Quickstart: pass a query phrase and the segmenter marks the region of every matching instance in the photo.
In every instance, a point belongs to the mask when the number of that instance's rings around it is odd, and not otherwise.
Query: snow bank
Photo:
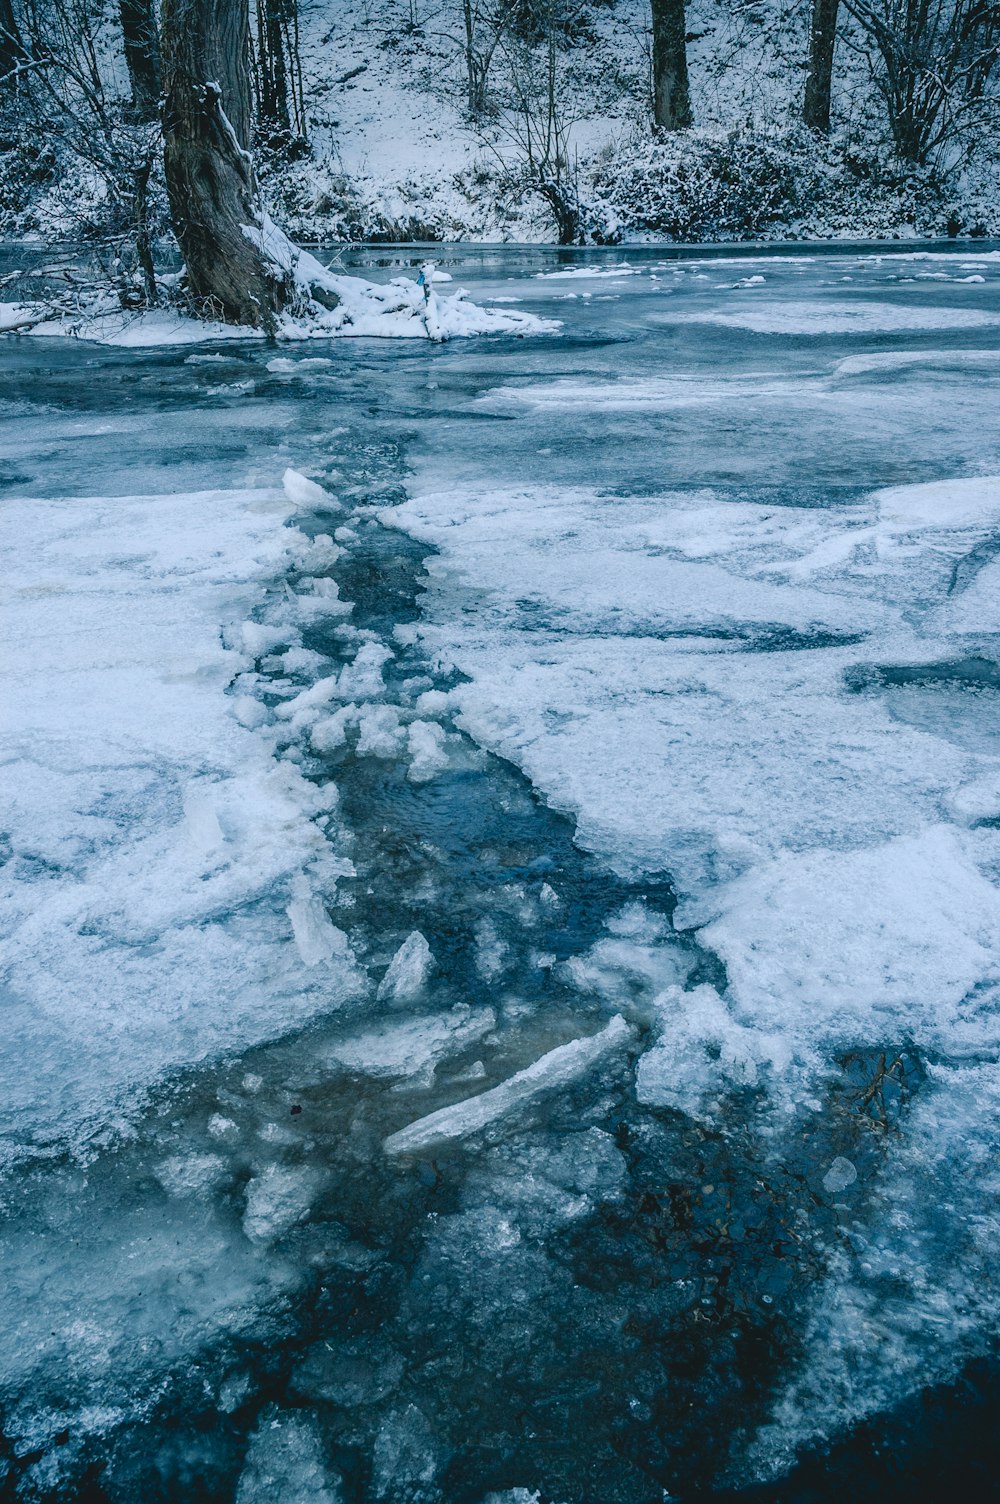
[[[276,492],[213,492],[188,495],[7,501],[3,511],[5,578],[3,694],[4,825],[12,847],[0,897],[8,1047],[2,1070],[2,1132],[7,1141],[43,1141],[117,1122],[161,1072],[281,1033],[349,997],[359,984],[343,935],[329,920],[323,902],[349,864],[336,853],[335,789],[308,783],[291,763],[275,760],[267,729],[252,729],[263,706],[225,693],[235,674],[253,665],[243,643],[268,630],[288,644],[297,639],[295,624],[267,629],[246,620],[291,557],[307,561],[312,544],[283,525],[292,504]]]
[[[508,308],[483,308],[471,301],[464,288],[445,296],[436,291],[441,279],[430,267],[427,291],[412,278],[400,276],[385,285],[330,271],[309,254],[298,250],[268,220],[266,233],[248,226],[245,231],[282,270],[291,272],[302,296],[277,319],[276,336],[285,341],[339,337],[446,340],[458,337],[494,334],[523,335],[555,332],[558,322]],[[264,331],[193,318],[178,310],[123,311],[110,295],[77,312],[59,313],[43,304],[0,303],[0,333],[26,333],[46,337],[72,337],[107,345],[134,347],[172,345],[264,338]]]

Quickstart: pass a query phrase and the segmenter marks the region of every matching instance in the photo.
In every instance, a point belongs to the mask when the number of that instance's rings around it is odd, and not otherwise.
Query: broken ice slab
[[[360,1075],[390,1078],[407,1077],[427,1072],[442,1059],[481,1039],[496,1026],[496,1015],[491,1008],[474,1009],[459,1007],[446,1014],[412,1018],[345,1039],[324,1049],[321,1055],[324,1065],[337,1066]]]
[[[568,1085],[586,1073],[608,1055],[616,1052],[634,1037],[634,1031],[621,1015],[617,1015],[598,1033],[557,1047],[506,1081],[480,1095],[433,1112],[389,1136],[383,1143],[388,1154],[413,1153],[468,1136],[508,1116],[519,1107],[547,1091]]]
[[[377,996],[378,1002],[405,1003],[413,1001],[424,989],[433,966],[434,960],[427,939],[418,931],[412,931],[396,951],[379,985]]]
[[[312,1206],[326,1184],[326,1176],[308,1167],[286,1167],[271,1163],[249,1181],[246,1192],[246,1208],[243,1220],[243,1230],[251,1242],[266,1243],[282,1235],[308,1216]]]
[[[328,1470],[318,1418],[309,1412],[288,1412],[271,1405],[263,1411],[249,1444],[243,1469],[236,1489],[236,1504],[275,1504],[279,1500],[297,1504],[341,1504],[342,1496],[339,1479]]]
[[[293,469],[288,467],[283,474],[283,486],[286,496],[297,505],[310,508],[321,507],[328,509],[340,506],[338,498],[321,485]]]

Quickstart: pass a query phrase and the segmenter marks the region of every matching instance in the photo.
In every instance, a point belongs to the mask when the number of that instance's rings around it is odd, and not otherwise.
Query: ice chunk
[[[172,1155],[155,1167],[154,1173],[169,1195],[180,1197],[200,1197],[213,1188],[226,1173],[226,1162],[221,1156],[213,1154]]]
[[[326,508],[339,505],[337,499],[323,487],[292,468],[287,468],[283,476],[283,488],[289,499],[298,506],[320,506]]]
[[[420,716],[440,717],[446,714],[451,703],[449,694],[438,690],[431,689],[421,692],[415,702],[415,708]]]
[[[858,1175],[855,1165],[848,1158],[838,1155],[832,1162],[829,1169],[823,1178],[823,1187],[832,1194],[840,1193],[856,1182]]]
[[[340,674],[338,689],[339,697],[344,700],[362,701],[378,698],[385,690],[383,671],[385,664],[394,657],[392,650],[382,643],[370,642],[362,645],[352,663],[345,665]]]
[[[676,939],[668,934],[661,939],[654,936],[649,943],[627,938],[606,939],[596,942],[585,955],[571,958],[562,969],[567,979],[582,992],[593,993],[611,1000],[622,995],[623,986],[652,995],[682,981],[690,967],[690,956],[679,945]]]
[[[610,1134],[594,1127],[583,1131],[555,1136],[547,1133],[542,1143],[531,1142],[499,1145],[484,1156],[463,1187],[463,1203],[468,1206],[503,1206],[530,1237],[544,1236],[553,1229],[593,1212],[596,1202],[617,1200],[628,1168],[624,1157]]]
[[[408,744],[411,761],[408,777],[415,782],[424,782],[434,777],[448,765],[448,758],[445,749],[445,734],[442,728],[433,722],[418,720],[411,723],[408,730]]]
[[[437,1449],[431,1429],[423,1413],[411,1403],[406,1408],[390,1413],[382,1424],[375,1442],[372,1467],[372,1497],[388,1504],[423,1504],[432,1496],[429,1491],[434,1483],[438,1465]]]
[[[343,1497],[339,1481],[329,1469],[325,1458],[318,1419],[306,1411],[280,1411],[277,1406],[269,1406],[262,1413],[251,1438],[236,1490],[235,1504],[342,1504]]]
[[[293,897],[287,909],[296,945],[304,965],[310,967],[338,958],[343,959],[351,954],[346,934],[332,924],[321,897],[312,891],[306,877],[301,874],[294,879],[292,887]]]
[[[285,626],[278,626],[249,621],[241,623],[240,631],[243,648],[250,657],[256,659],[298,640],[299,634],[296,628]]]
[[[466,1137],[513,1114],[521,1107],[547,1091],[565,1087],[586,1074],[608,1057],[621,1051],[633,1040],[634,1032],[621,1015],[616,1015],[598,1034],[578,1039],[554,1049],[498,1086],[478,1096],[442,1109],[412,1123],[387,1138],[384,1147],[389,1154],[420,1152],[439,1144]]]
[[[669,988],[657,1001],[659,1041],[639,1059],[636,1075],[636,1091],[639,1101],[650,1106],[670,1107],[696,1117],[702,1114],[705,1094],[725,1086],[756,1086],[759,1067],[765,1063],[786,1063],[788,1052],[778,1037],[765,1036],[736,1022],[717,990],[706,984],[687,992],[676,986]]]
[[[296,359],[277,357],[267,361],[267,370],[276,374],[295,374],[301,371],[305,372],[330,368],[335,363],[327,357],[312,357]]]
[[[612,934],[639,942],[653,943],[663,938],[670,930],[669,920],[663,914],[649,908],[640,900],[631,900],[607,921],[607,928]]]
[[[269,717],[268,709],[263,703],[249,695],[233,696],[230,702],[230,707],[234,716],[241,725],[249,729],[254,729],[266,723]]]
[[[322,1060],[355,1073],[378,1077],[395,1078],[425,1073],[441,1060],[482,1038],[496,1026],[496,1016],[492,1009],[459,1007],[446,1014],[415,1018],[357,1035],[323,1048]]]
[[[359,733],[356,749],[359,756],[370,755],[385,759],[393,758],[400,752],[405,734],[400,726],[400,711],[394,706],[366,706],[361,712],[358,719]]]
[[[329,666],[329,659],[324,655],[300,646],[291,648],[281,655],[278,666],[281,672],[286,673],[314,674]]]
[[[407,1003],[417,998],[424,989],[434,963],[433,956],[426,938],[419,931],[413,931],[400,946],[394,955],[379,985],[377,996],[378,1002],[388,1001],[395,1004]]]
[[[311,713],[316,713],[332,700],[340,696],[340,675],[331,675],[318,680],[312,685],[277,707],[276,714],[282,719],[302,721]]]
[[[782,1030],[801,1054],[813,1046],[881,1036],[887,1019],[930,1048],[953,1048],[959,1038],[988,1048],[997,1035],[989,1017],[965,1021],[962,1001],[1000,975],[1000,891],[978,866],[977,855],[992,860],[995,837],[935,825],[917,835],[857,851],[790,852],[732,883],[720,900],[718,917],[700,933],[723,958],[730,976],[730,990],[742,1013],[768,1029]]]
[[[358,708],[352,704],[340,708],[332,716],[324,717],[313,724],[309,734],[311,745],[320,754],[331,752],[346,744],[347,728],[358,720]]]
[[[493,982],[501,976],[509,964],[510,948],[506,941],[502,938],[492,920],[485,918],[476,925],[474,958],[477,973],[487,982]]]
[[[673,311],[652,315],[657,323],[704,323],[744,329],[763,334],[846,335],[946,329],[988,327],[1000,324],[1000,315],[984,310],[857,301],[853,303],[816,300],[810,301],[761,302],[744,308],[720,310],[709,307],[697,312]]]
[[[314,1202],[324,1187],[325,1179],[322,1173],[308,1167],[287,1167],[272,1163],[250,1180],[246,1192],[246,1207],[243,1219],[243,1231],[252,1242],[263,1243],[275,1240],[307,1217]]]
[[[404,1372],[404,1362],[399,1352],[379,1333],[332,1340],[328,1337],[314,1344],[295,1368],[291,1377],[291,1387],[294,1393],[312,1401],[318,1400],[344,1408],[376,1405],[397,1388]]]

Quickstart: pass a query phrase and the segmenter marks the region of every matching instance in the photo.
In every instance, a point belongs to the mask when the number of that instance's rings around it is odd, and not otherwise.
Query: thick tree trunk
[[[804,97],[803,114],[804,123],[810,128],[825,134],[829,132],[831,120],[831,98],[836,32],[840,0],[812,0],[809,61]]]
[[[162,0],[161,41],[164,90],[164,164],[173,225],[187,271],[190,290],[207,314],[269,330],[291,293],[290,269],[279,266],[266,252],[263,217],[251,161],[228,110],[231,96],[244,123],[249,120],[248,37],[248,0]]]
[[[686,53],[686,25],[684,0],[651,0],[652,24],[652,63],[655,124],[667,130],[682,129],[692,124],[693,118],[690,100]]]
[[[159,44],[155,11],[155,0],[118,0],[126,61],[131,86],[133,115],[138,122],[147,123],[156,120],[159,114],[160,82]]]

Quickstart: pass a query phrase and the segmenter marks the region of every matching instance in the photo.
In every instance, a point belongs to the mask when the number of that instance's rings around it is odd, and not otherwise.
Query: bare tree
[[[803,107],[803,119],[806,126],[824,134],[830,131],[833,69],[840,0],[811,0],[809,59]]]
[[[684,0],[651,0],[652,30],[652,59],[654,118],[656,125],[666,130],[677,130],[690,126],[693,122],[689,88],[686,51],[686,21]]]
[[[986,90],[1000,54],[1000,4],[995,0],[844,0],[871,45],[865,51],[872,66],[874,83],[885,101],[895,148],[904,160],[923,165],[940,146],[957,143],[990,106]]]
[[[514,167],[490,135],[483,138],[483,144],[497,156],[511,188],[522,189],[527,182],[546,202],[555,220],[560,245],[579,243],[583,238],[582,218],[576,176],[569,159],[569,136],[573,122],[567,113],[561,75],[558,43],[560,12],[557,0],[543,0],[538,19],[543,30],[540,47],[509,32],[503,33],[499,45],[505,66],[503,91],[508,101],[496,118],[500,134],[514,150]]]
[[[204,309],[232,322],[273,331],[276,316],[292,295],[291,269],[267,252],[266,227],[250,155],[247,150],[250,116],[249,39],[248,0],[162,0],[161,41],[165,98],[163,115],[164,165],[173,225],[186,268],[190,292]]]
[[[152,122],[159,118],[160,88],[159,43],[156,16],[155,0],[119,0],[119,10],[124,43],[124,52],[130,80],[133,116],[139,122]]]
[[[517,5],[517,0],[463,0],[464,40],[467,104],[470,117],[478,120],[487,110],[488,97],[487,92],[491,66],[507,25]]]
[[[60,165],[73,158],[88,164],[105,184],[106,200],[100,205],[106,234],[112,244],[113,279],[124,306],[156,301],[157,292],[152,253],[153,233],[149,185],[158,145],[158,130],[154,123],[137,121],[132,111],[125,112],[102,73],[102,35],[108,8],[95,0],[22,0],[18,8],[15,67],[18,85],[16,112],[23,149],[37,151],[41,142],[51,161]],[[137,286],[131,272],[139,271],[141,286]]]

